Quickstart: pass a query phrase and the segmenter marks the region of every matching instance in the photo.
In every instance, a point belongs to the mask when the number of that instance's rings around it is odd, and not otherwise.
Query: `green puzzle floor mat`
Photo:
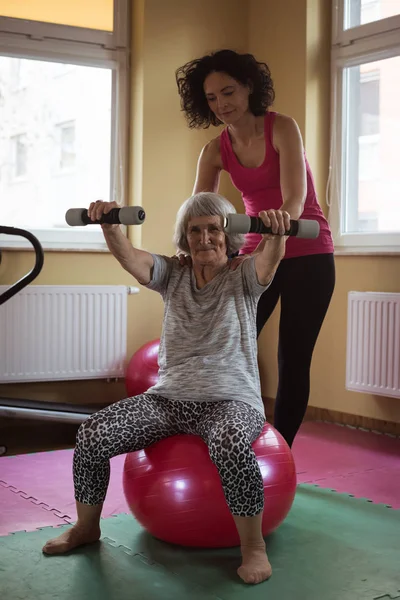
[[[143,531],[130,515],[120,515],[102,520],[102,542],[76,551],[68,555],[45,557],[40,550],[47,539],[59,534],[61,529],[44,528],[34,532],[21,532],[0,538],[0,600],[266,600],[383,600],[400,599],[400,512],[314,486],[300,485],[293,507],[285,522],[266,540],[274,574],[269,581],[257,586],[247,586],[241,583],[236,574],[239,558],[238,549],[218,550],[190,550],[172,546],[156,540]]]

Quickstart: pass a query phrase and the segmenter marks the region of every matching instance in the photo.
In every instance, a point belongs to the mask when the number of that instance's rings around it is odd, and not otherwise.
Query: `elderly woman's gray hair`
[[[177,215],[173,240],[178,250],[184,253],[189,253],[189,246],[187,240],[187,230],[189,221],[195,217],[208,216],[218,216],[227,217],[229,214],[236,213],[235,207],[225,198],[218,194],[210,192],[202,192],[192,196],[185,201],[180,208]],[[227,255],[231,255],[237,253],[244,244],[245,238],[243,234],[226,234]]]

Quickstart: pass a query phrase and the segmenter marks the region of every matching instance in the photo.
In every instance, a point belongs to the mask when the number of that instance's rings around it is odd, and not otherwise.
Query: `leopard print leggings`
[[[236,516],[250,517],[260,513],[264,506],[263,484],[260,469],[251,445],[260,434],[265,421],[260,412],[245,403],[236,401],[212,402],[175,402],[157,395],[144,394],[122,400],[90,416],[79,428],[73,463],[75,498],[81,503],[92,505],[102,504],[105,498],[110,476],[110,457],[142,449],[164,438],[177,434],[192,434],[201,436],[208,446],[211,459],[218,469],[226,500],[232,514]]]

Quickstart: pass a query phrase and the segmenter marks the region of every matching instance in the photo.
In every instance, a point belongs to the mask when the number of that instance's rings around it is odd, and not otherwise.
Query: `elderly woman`
[[[174,240],[178,248],[192,257],[192,266],[181,267],[176,259],[153,254],[134,248],[117,225],[102,225],[108,247],[123,267],[143,285],[162,294],[165,309],[159,356],[159,382],[142,395],[122,400],[89,417],[79,428],[73,464],[73,470],[78,520],[74,526],[44,546],[43,551],[48,554],[61,554],[83,544],[97,541],[100,536],[100,516],[109,481],[110,457],[142,449],[166,437],[181,433],[200,435],[208,446],[211,459],[218,469],[226,500],[234,519],[241,541],[242,564],[237,573],[246,583],[259,583],[272,575],[261,527],[264,500],[261,474],[252,446],[262,429],[265,421],[257,362],[256,318],[258,298],[268,287],[284,253],[285,243],[284,233],[290,225],[283,216],[278,219],[274,211],[261,213],[260,217],[277,235],[267,235],[263,251],[245,261],[235,270],[228,269],[229,255],[237,252],[244,242],[243,235],[225,235],[222,218],[236,210],[227,200],[215,193],[200,193],[188,199],[178,212]],[[114,208],[116,203],[98,202],[90,204],[89,215],[94,221]]]

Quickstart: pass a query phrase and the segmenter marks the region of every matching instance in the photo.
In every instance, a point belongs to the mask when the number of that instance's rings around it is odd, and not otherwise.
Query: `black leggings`
[[[281,263],[271,285],[259,300],[257,315],[257,334],[258,336],[275,307],[280,297],[281,304],[279,335],[278,358],[279,379],[275,406],[274,425],[287,442],[291,446],[307,409],[310,387],[310,370],[313,351],[334,290],[335,282],[335,267],[333,254],[314,255],[285,259]]]

